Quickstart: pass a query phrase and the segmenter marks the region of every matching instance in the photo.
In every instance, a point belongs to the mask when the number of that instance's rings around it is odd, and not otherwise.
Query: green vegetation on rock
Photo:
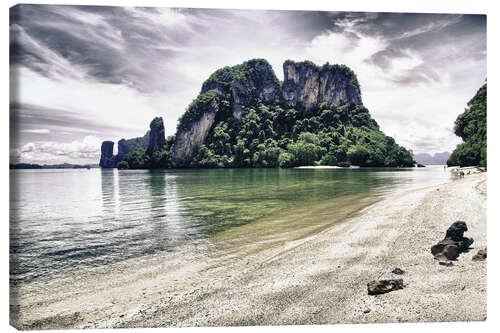
[[[318,108],[308,111],[283,108],[281,105],[259,103],[253,108],[245,108],[241,121],[236,121],[230,116],[222,117],[215,123],[204,144],[194,151],[189,167],[291,167],[307,165],[337,165],[340,161],[362,166],[413,166],[414,162],[410,152],[395,143],[393,139],[384,135],[369,114],[367,109],[360,105],[347,104],[339,107],[323,104]]]
[[[166,143],[161,150],[154,151],[142,148],[137,149],[132,151],[125,155],[124,159],[117,164],[117,168],[122,169],[156,169],[171,168],[171,158],[173,145],[175,138],[174,136],[169,136],[166,141]]]
[[[334,65],[326,64],[320,67],[310,62],[295,63],[289,60],[283,66],[288,66],[286,82],[280,83],[270,65],[265,59],[253,59],[242,64],[217,70],[203,84],[199,95],[188,107],[179,120],[175,137],[170,137],[162,148],[153,152],[148,149],[140,148],[128,153],[117,167],[130,169],[145,168],[188,167],[199,168],[269,168],[280,167],[284,168],[307,165],[347,166],[351,164],[367,166],[413,167],[415,163],[409,151],[395,143],[393,138],[386,136],[361,102],[361,92],[357,78],[353,71],[345,65]],[[285,83],[287,98],[284,97]],[[314,73],[315,78],[311,78],[310,73]]]
[[[487,127],[486,123],[487,115],[487,86],[485,83],[477,92],[473,98],[468,102],[466,110],[456,118],[454,130],[456,135],[462,138],[464,142],[458,145],[451,155],[447,162],[448,166],[486,166],[487,162]]]
[[[224,104],[225,99],[221,98],[221,93],[216,89],[212,89],[200,94],[195,100],[193,100],[185,112],[180,118],[178,123],[177,130],[188,130],[191,124],[199,120],[205,112],[207,112],[208,107],[212,107],[217,111],[219,104]]]

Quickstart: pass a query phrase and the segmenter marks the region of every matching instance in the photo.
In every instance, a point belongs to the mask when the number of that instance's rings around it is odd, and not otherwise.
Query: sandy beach
[[[486,319],[486,261],[471,261],[472,256],[479,250],[486,247],[486,173],[470,175],[443,185],[408,191],[391,196],[371,205],[340,223],[315,235],[228,261],[221,265],[206,261],[188,269],[179,262],[175,267],[165,265],[160,257],[150,258],[149,268],[137,269],[123,264],[114,268],[113,276],[102,274],[91,287],[83,275],[80,286],[75,286],[76,293],[68,295],[67,289],[47,286],[52,291],[50,300],[32,299],[30,304],[23,307],[21,316],[11,322],[14,326],[26,329],[59,328],[201,326],[269,325],[403,322],[450,321],[480,321]],[[451,267],[439,265],[430,252],[430,247],[443,238],[447,228],[457,220],[466,221],[469,231],[464,235],[475,239],[471,251],[461,254]],[[367,293],[367,282],[385,278],[403,278],[405,289],[371,297]],[[402,275],[396,275],[390,272],[397,266],[406,272]]]

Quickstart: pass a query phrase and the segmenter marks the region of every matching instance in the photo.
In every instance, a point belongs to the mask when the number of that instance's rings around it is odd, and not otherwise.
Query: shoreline
[[[181,304],[166,304],[151,312],[138,315],[121,323],[119,327],[156,327],[167,324],[178,326],[274,325],[438,321],[477,321],[486,319],[486,262],[475,262],[470,259],[479,249],[486,246],[486,208],[482,190],[486,182],[486,174],[471,176],[445,184],[406,192],[395,198],[388,198],[366,208],[357,216],[324,232],[311,237],[263,262],[258,269],[244,274],[215,290],[202,293],[196,297]],[[440,266],[430,253],[430,246],[443,237],[447,228],[457,219],[465,220],[470,228],[467,234],[475,239],[472,250],[461,255],[452,267]],[[406,285],[405,289],[378,296],[367,296],[366,283],[374,279],[396,277],[390,271],[395,267],[400,267],[407,272],[402,276]],[[467,204],[454,199],[465,195],[469,197]]]
[[[138,273],[139,279],[117,300],[99,309],[83,308],[81,312],[70,311],[65,305],[71,304],[71,298],[52,308],[58,314],[23,323],[22,328],[29,329],[52,328],[91,328],[134,327],[268,325],[358,323],[485,320],[486,316],[486,262],[475,262],[470,260],[477,250],[486,247],[486,173],[467,176],[445,184],[396,193],[364,208],[345,220],[309,237],[293,241],[238,259],[226,266],[200,264],[200,272],[208,274],[210,280],[196,280],[197,271],[183,272],[182,264],[166,277],[153,269]],[[461,254],[452,267],[440,266],[430,253],[430,247],[442,238],[447,228],[457,220],[465,220],[470,230],[464,235],[473,237],[475,241],[470,252]],[[403,278],[406,288],[379,296],[367,296],[366,282],[383,278]],[[407,272],[401,276],[390,273],[397,266]],[[162,267],[161,257],[150,265]],[[119,281],[114,281],[111,285],[119,285]]]

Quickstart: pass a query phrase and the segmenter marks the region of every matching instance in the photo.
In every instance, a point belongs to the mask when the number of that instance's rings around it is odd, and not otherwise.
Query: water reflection
[[[166,194],[166,181],[164,172],[152,170],[147,173],[149,187],[151,220],[150,229],[150,240],[149,249],[145,251],[152,253],[158,249],[166,249],[168,245],[164,237],[168,235],[167,224],[167,220],[166,203],[167,199]]]
[[[239,251],[299,238],[325,228],[383,193],[419,186],[425,186],[448,181],[451,174],[440,169],[414,169],[267,169],[199,170],[94,170],[90,171],[24,170],[13,172],[15,188],[11,188],[11,278],[23,279],[53,276],[71,270],[98,266],[161,251],[179,251],[183,247],[211,244],[212,248]],[[213,252],[204,255],[217,255]]]
[[[101,179],[101,186],[102,202],[102,206],[103,212],[108,213],[115,213],[117,209],[117,198],[116,200],[117,192],[115,186],[115,178],[114,174],[116,169],[100,169]]]

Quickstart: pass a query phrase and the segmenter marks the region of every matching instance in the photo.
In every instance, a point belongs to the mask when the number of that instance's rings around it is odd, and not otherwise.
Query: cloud
[[[11,10],[11,63],[25,66],[47,77],[54,78],[62,77],[116,84],[123,84],[145,93],[161,90],[168,86],[168,78],[172,73],[170,61],[174,54],[180,51],[201,26],[190,17],[183,14],[181,10],[154,8],[103,7],[38,5],[18,5]]]
[[[384,48],[384,49],[374,53],[368,58],[367,57],[366,61],[379,67],[382,69],[390,69],[392,66],[392,62],[394,59],[403,58],[407,57],[407,54],[401,50],[397,49],[389,48]]]
[[[10,154],[10,163],[25,163],[48,164],[58,164],[70,161],[83,164],[92,164],[99,160],[100,152],[100,148],[102,140],[95,136],[86,136],[80,141],[76,140],[69,143],[60,143],[47,141],[45,142],[31,142],[24,145],[19,148],[11,149]]]
[[[271,63],[277,76],[283,78],[282,63],[287,59],[312,61],[320,65],[327,62],[346,64],[355,71],[361,86],[364,103],[385,132],[407,147],[419,152],[435,152],[452,149],[460,141],[448,128],[486,78],[486,16],[480,15],[327,12],[308,11],[234,10],[34,5],[21,5],[11,8],[11,104],[21,106],[11,110],[14,149],[30,143],[45,142],[69,144],[88,135],[113,140],[144,135],[153,116],[163,116],[166,124],[166,134],[175,134],[177,120],[198,93],[204,80],[219,68],[240,63],[251,58],[266,58]]]
[[[29,129],[27,130],[21,130],[21,132],[29,133],[42,134],[49,134],[50,132],[50,130],[48,129]]]
[[[51,78],[56,79],[60,77],[69,77],[77,79],[82,79],[83,75],[78,66],[72,64],[66,59],[55,52],[45,45],[40,41],[33,38],[25,32],[25,31],[19,24],[12,24],[10,27],[10,58],[11,64],[22,64],[30,68],[34,71]]]
[[[73,140],[79,138],[83,135],[89,135],[109,137],[115,138],[129,133],[130,129],[110,125],[96,121],[86,117],[80,113],[70,110],[45,107],[36,104],[18,103],[15,102],[10,105],[10,131],[11,147],[23,145],[28,142],[42,140],[65,141]]]

